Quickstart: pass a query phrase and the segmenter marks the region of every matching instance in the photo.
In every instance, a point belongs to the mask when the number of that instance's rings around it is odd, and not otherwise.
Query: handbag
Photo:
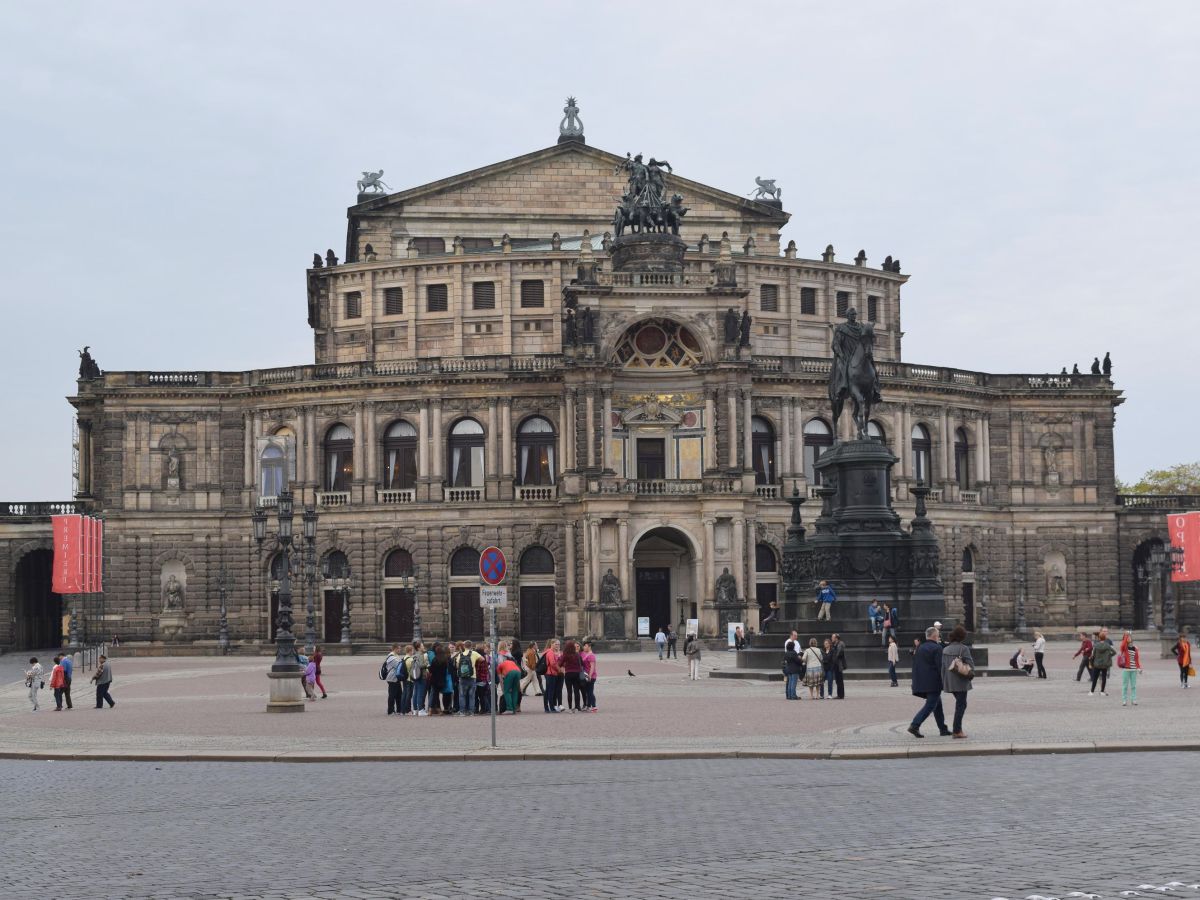
[[[955,656],[951,661],[949,665],[949,670],[955,674],[968,680],[974,678],[974,668],[964,661],[961,656]]]
[[[1196,671],[1194,666],[1189,665],[1187,668],[1187,673],[1188,677],[1196,677]]]
[[[591,677],[586,669],[581,669],[579,676],[579,679],[582,684],[586,684],[590,682]]]

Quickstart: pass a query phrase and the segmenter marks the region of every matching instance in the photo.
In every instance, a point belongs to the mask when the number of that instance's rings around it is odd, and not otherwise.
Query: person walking
[[[1046,644],[1046,640],[1041,632],[1034,631],[1034,641],[1032,646],[1038,673],[1037,677],[1042,680],[1047,678],[1046,670],[1044,664],[1044,657]]]
[[[501,680],[504,706],[497,714],[501,714],[506,711],[512,714],[520,713],[519,704],[521,674],[520,667],[509,655],[502,658],[497,667],[497,673]]]
[[[71,693],[71,688],[73,676],[73,656],[70,654],[63,655],[61,663],[63,667],[65,682],[63,690],[66,707],[68,710],[73,709]]]
[[[654,637],[654,641],[657,647],[659,661],[664,660],[664,655],[666,651],[667,639],[666,634],[661,625]]]
[[[580,678],[582,667],[582,662],[577,644],[572,640],[568,640],[563,651],[561,665],[566,689],[568,710],[573,713],[582,710],[583,695]]]
[[[521,693],[523,697],[530,685],[537,685],[539,677],[536,672],[539,656],[537,643],[532,641],[523,656],[524,672],[520,684]],[[542,692],[535,690],[535,695]]]
[[[898,683],[896,667],[899,661],[899,648],[894,636],[888,637],[887,653],[888,671],[892,687],[897,687]]]
[[[559,713],[558,686],[561,675],[561,670],[559,664],[558,640],[551,640],[545,650],[540,664],[544,664],[545,687],[543,692],[544,704],[544,713]]]
[[[55,703],[55,711],[62,711],[63,707],[63,686],[65,682],[65,676],[62,664],[62,656],[61,654],[54,657],[54,665],[51,671],[50,681],[49,685],[54,693]]]
[[[304,686],[305,692],[309,701],[313,701],[317,700],[315,683],[316,681],[316,660],[310,657],[305,665],[304,674]]]
[[[969,647],[966,642],[967,632],[961,624],[955,626],[951,633],[949,642],[942,650],[941,673],[943,688],[946,692],[952,693],[955,699],[955,705],[952,726],[952,738],[964,739],[968,736],[962,730],[963,720],[967,706],[967,694],[972,688],[972,682],[975,672],[975,664]]]
[[[818,647],[817,638],[810,638],[809,645],[804,651],[802,658],[804,673],[804,685],[809,688],[810,699],[814,700],[818,699],[818,689],[822,686],[824,678],[823,664],[824,660],[824,655]]]
[[[584,705],[586,710],[593,713],[597,711],[595,695],[595,688],[598,670],[597,665],[597,659],[590,642],[585,642],[581,654],[581,659],[583,666],[581,673],[581,681],[584,691]]]
[[[667,659],[673,658],[678,659],[677,642],[678,633],[669,622],[666,627],[667,639]]]
[[[784,652],[785,700],[798,700],[797,685],[800,677],[803,672],[803,665],[801,659],[801,647],[798,634],[794,629],[785,644]]]
[[[823,664],[822,668],[823,682],[820,693],[822,699],[834,700],[834,690],[835,674],[833,670],[834,661],[833,645],[831,639],[825,639],[823,647]]]
[[[111,666],[106,656],[102,655],[98,659],[96,671],[91,680],[96,684],[96,709],[103,709],[103,703],[107,702],[110,708],[115,707],[115,702],[109,694],[113,676]]]
[[[935,625],[925,630],[925,639],[914,652],[912,671],[912,693],[925,701],[906,731],[915,737],[924,738],[919,728],[932,713],[941,736],[948,736],[953,733],[947,728],[941,701],[942,681],[942,660],[943,650],[939,641],[941,633]]]
[[[831,609],[833,604],[837,598],[834,591],[824,579],[819,582],[819,590],[815,601],[819,607],[817,617],[818,620],[824,619],[828,621],[831,617]]]
[[[458,710],[454,715],[465,716],[474,715],[476,704],[476,693],[477,689],[476,676],[478,655],[474,650],[472,641],[463,642],[463,648],[454,659],[454,666],[458,683]]]
[[[324,656],[321,645],[315,645],[312,660],[315,664],[315,687],[321,691],[321,699],[327,699],[327,693],[324,685],[321,679],[322,671],[322,663]]]
[[[397,669],[397,678],[402,687],[400,708],[396,714],[406,716],[412,714],[415,689],[414,682],[410,679],[409,671],[414,649],[411,644],[406,644],[401,655],[401,660]]]
[[[1122,669],[1122,707],[1131,701],[1134,706],[1138,705],[1137,696],[1137,681],[1141,668],[1139,650],[1133,642],[1132,633],[1127,629],[1123,635],[1120,647],[1120,651],[1117,657],[1118,667]]]
[[[387,715],[391,716],[400,711],[403,694],[403,685],[399,677],[399,670],[403,663],[403,657],[400,652],[400,647],[399,643],[394,643],[383,664],[384,678],[387,688]]]
[[[702,653],[702,649],[697,636],[692,635],[688,635],[685,642],[684,653],[689,665],[689,680],[699,680],[699,666]]]
[[[31,657],[29,661],[29,667],[24,673],[26,685],[28,689],[28,696],[32,705],[32,712],[39,711],[38,693],[44,685],[43,681],[44,675],[44,670],[36,657]]]
[[[1175,656],[1178,663],[1181,686],[1185,689],[1189,688],[1188,680],[1193,671],[1191,663],[1191,646],[1187,637],[1181,634],[1171,649]]]
[[[1099,681],[1100,696],[1106,696],[1106,687],[1108,674],[1113,662],[1116,651],[1112,643],[1108,638],[1106,629],[1101,629],[1094,640],[1091,660],[1092,672],[1089,696],[1094,695]]]
[[[837,699],[845,699],[844,676],[846,665],[845,644],[841,639],[839,634],[835,633],[831,635],[831,647],[834,659],[833,672],[837,687]]]
[[[1080,646],[1071,659],[1080,658],[1079,664],[1075,681],[1080,682],[1086,669],[1090,666],[1093,645],[1092,641],[1085,632],[1080,632],[1078,636],[1080,640]]]

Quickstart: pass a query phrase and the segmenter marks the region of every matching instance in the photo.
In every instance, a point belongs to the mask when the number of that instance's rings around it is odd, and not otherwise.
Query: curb
[[[738,759],[801,760],[897,760],[960,757],[1054,755],[1092,753],[1200,752],[1200,740],[1151,742],[1096,741],[1065,743],[1022,743],[936,744],[869,748],[725,750],[632,750],[606,751],[582,750],[512,750],[481,748],[458,751],[369,752],[327,751],[34,751],[0,750],[0,760],[142,762],[239,762],[312,763],[362,762],[589,761],[637,761]]]

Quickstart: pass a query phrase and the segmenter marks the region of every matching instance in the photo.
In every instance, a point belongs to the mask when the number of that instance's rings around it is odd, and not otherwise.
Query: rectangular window
[[[345,319],[354,319],[361,318],[362,314],[362,297],[361,292],[350,292],[345,295]]]
[[[868,299],[867,320],[870,322],[878,322],[878,315],[879,297],[870,295],[869,294]]]
[[[665,479],[665,441],[660,438],[638,438],[637,443],[637,479],[642,480],[660,480]]]
[[[495,282],[476,282],[472,284],[472,305],[473,309],[495,309]]]
[[[444,312],[448,310],[448,285],[444,284],[432,284],[427,286],[427,312]]]
[[[816,288],[812,287],[801,287],[801,306],[800,313],[803,315],[816,315]]]
[[[462,239],[461,243],[465,252],[474,252],[494,249],[494,244],[492,238],[473,238],[470,237]]]
[[[845,317],[849,308],[850,302],[850,296],[849,292],[839,290],[836,294],[836,313],[837,317]]]
[[[399,315],[403,314],[403,288],[399,287],[384,288],[384,315]]]
[[[540,280],[523,280],[521,283],[521,308],[527,308],[542,307],[545,305],[544,300],[544,281]]]
[[[445,253],[445,240],[441,238],[415,237],[410,241],[410,246],[417,250],[420,255],[435,254],[441,254]]]
[[[764,284],[760,286],[760,307],[763,312],[778,312],[779,307],[778,302],[778,285],[770,284]]]

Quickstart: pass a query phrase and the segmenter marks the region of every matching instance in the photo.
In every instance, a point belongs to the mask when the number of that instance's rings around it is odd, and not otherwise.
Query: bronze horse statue
[[[872,323],[858,323],[856,310],[850,307],[846,314],[846,321],[835,327],[832,345],[834,357],[829,384],[829,398],[831,403],[834,435],[838,433],[838,423],[846,398],[852,401],[852,413],[858,440],[867,440],[867,429],[873,406],[881,400],[878,374],[873,358],[874,329]]]

